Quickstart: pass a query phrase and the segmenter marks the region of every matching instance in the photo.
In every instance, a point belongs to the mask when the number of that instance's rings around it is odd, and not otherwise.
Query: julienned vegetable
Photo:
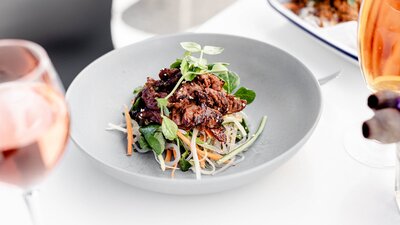
[[[264,129],[267,120],[267,116],[263,116],[258,128],[255,134],[243,144],[234,149],[227,154],[223,157],[217,161],[217,164],[221,164],[226,162],[226,161],[231,159],[235,156],[243,151],[247,148],[251,146],[255,141]]]
[[[216,55],[223,52],[223,48],[214,46],[202,46],[193,42],[182,42],[181,46],[186,50],[183,57],[172,63],[169,69],[165,68],[160,71],[158,80],[149,77],[144,85],[136,88],[133,92],[134,96],[130,110],[126,106],[124,110],[125,125],[118,126],[111,123],[108,129],[121,131],[127,134],[128,145],[127,150],[127,155],[132,155],[132,148],[139,153],[152,151],[162,170],[172,169],[171,177],[174,177],[175,170],[179,169],[184,172],[191,169],[199,180],[202,175],[214,175],[244,160],[243,152],[254,143],[263,130],[266,122],[266,116],[263,117],[257,131],[251,136],[248,125],[247,117],[242,110],[256,99],[256,92],[245,87],[240,87],[240,79],[239,75],[228,69],[229,63],[219,62],[209,64],[203,55]],[[199,58],[193,55],[198,54]]]
[[[124,114],[126,123],[127,133],[127,155],[132,155],[133,141],[133,133],[132,129],[131,120],[128,110],[128,109],[125,105],[124,110]]]

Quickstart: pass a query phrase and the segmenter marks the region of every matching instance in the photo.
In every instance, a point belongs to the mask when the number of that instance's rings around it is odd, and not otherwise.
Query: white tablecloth
[[[365,166],[353,160],[345,151],[343,143],[343,136],[352,124],[356,124],[359,128],[361,121],[372,115],[365,103],[369,92],[365,86],[358,67],[331,52],[274,12],[264,0],[240,0],[196,30],[199,32],[210,32],[234,34],[249,37],[267,42],[282,48],[300,59],[312,70],[316,77],[321,77],[338,69],[343,69],[340,77],[322,87],[324,105],[322,117],[313,135],[303,148],[292,159],[272,173],[265,176],[255,182],[241,188],[222,193],[200,196],[175,196],[153,193],[137,189],[120,182],[96,169],[74,145],[70,144],[61,163],[48,179],[44,182],[39,202],[44,214],[43,221],[47,224],[67,225],[74,224],[94,224],[98,225],[121,224],[193,224],[269,224],[290,225],[294,224],[317,225],[352,225],[356,224],[369,225],[400,224],[400,215],[394,202],[394,169],[376,169]],[[0,224],[28,224],[28,216],[19,193],[5,186],[0,186]],[[125,33],[119,33],[114,29],[114,43],[117,47],[127,44],[117,35],[127,38]],[[139,40],[141,36],[134,36],[131,40]]]

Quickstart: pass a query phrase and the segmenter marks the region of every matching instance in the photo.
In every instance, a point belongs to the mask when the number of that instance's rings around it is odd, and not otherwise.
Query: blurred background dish
[[[354,15],[355,11],[353,10],[347,14],[344,13],[340,14],[336,8],[332,6],[331,13],[329,16],[323,17],[312,16],[319,13],[309,5],[306,11],[303,7],[303,14],[301,11],[301,7],[295,9],[292,2],[308,2],[306,1],[276,0],[267,0],[274,10],[278,12],[292,23],[316,39],[325,46],[329,47],[334,52],[342,56],[354,64],[358,64],[357,44],[357,23],[354,19],[356,15]],[[340,20],[338,14],[343,15]],[[332,19],[329,22],[327,19],[328,17]],[[356,0],[354,4],[360,4]],[[317,2],[315,1],[307,1],[310,2]]]
[[[237,0],[185,0],[113,0],[112,11],[111,29],[114,47],[119,48],[156,35],[195,31],[197,27],[201,25],[236,2]]]
[[[328,27],[336,25],[340,23],[352,21],[357,21],[360,8],[361,4],[361,0],[291,0],[289,1],[285,1],[284,6],[289,9],[303,19],[314,25],[318,27]]]
[[[189,30],[207,21],[210,17],[214,16],[231,4],[237,0],[221,0],[217,1],[213,0],[204,0],[200,1],[192,0],[139,0],[124,10],[122,14],[122,19],[125,23],[133,28],[152,34],[169,34]]]

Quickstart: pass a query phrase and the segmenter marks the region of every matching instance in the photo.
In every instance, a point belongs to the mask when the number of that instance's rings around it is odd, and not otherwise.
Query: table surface
[[[264,0],[240,0],[196,29],[196,32],[209,32],[235,34],[260,40],[278,46],[301,60],[318,78],[337,70],[342,69],[342,76],[321,87],[324,102],[322,117],[312,137],[293,158],[273,172],[246,186],[226,192],[200,196],[176,196],[153,193],[137,189],[114,179],[96,169],[71,142],[60,164],[42,185],[39,202],[43,215],[44,224],[167,224],[286,224],[300,224],[351,225],[355,224],[372,225],[400,224],[400,215],[394,200],[394,170],[370,168],[355,161],[346,153],[343,142],[344,134],[355,125],[358,129],[362,121],[372,116],[365,103],[369,92],[365,85],[358,67],[320,45],[316,41],[294,26],[271,9]],[[0,224],[29,224],[28,215],[19,191],[0,184]],[[114,45],[118,47],[126,45],[127,35],[114,28]],[[131,41],[136,41],[147,36],[133,36]]]

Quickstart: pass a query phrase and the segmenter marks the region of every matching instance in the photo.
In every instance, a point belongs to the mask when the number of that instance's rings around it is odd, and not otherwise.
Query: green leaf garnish
[[[149,145],[145,139],[143,135],[140,135],[138,142],[141,149],[146,150],[151,150],[150,146]]]
[[[137,110],[141,101],[141,97],[138,97],[135,101],[133,105],[132,106],[130,111],[134,111]]]
[[[139,86],[135,88],[133,92],[134,96],[135,95],[142,91],[143,87],[144,86]]]
[[[190,81],[194,80],[194,78],[199,74],[194,72],[190,72],[186,74],[185,79],[186,81]]]
[[[194,42],[182,42],[179,44],[183,47],[182,48],[189,52],[193,53],[200,52],[201,50],[201,45],[198,44]]]
[[[170,65],[171,70],[172,68],[176,68],[176,69],[180,68],[181,62],[182,64],[182,59],[177,59],[175,62]]]
[[[160,131],[158,131],[160,127],[159,125],[147,125],[149,126],[139,128],[139,130],[144,137],[146,141],[153,151],[158,155],[162,154],[165,148],[165,141],[164,137]]]
[[[192,166],[189,161],[186,160],[182,158],[179,161],[179,166],[181,170],[181,171],[185,172],[189,170]]]
[[[178,146],[182,146],[185,151],[181,156],[181,157],[178,163],[181,170],[182,171],[184,172],[190,169],[191,165],[192,166],[189,161],[186,160],[187,156],[189,155],[189,151],[191,151],[184,146],[186,145],[180,144],[181,140],[179,138],[175,140],[177,140],[177,144]]]
[[[207,60],[203,58],[197,58],[192,56],[188,56],[189,68],[192,67],[192,69],[196,69],[194,68],[197,67],[207,69]]]
[[[211,55],[215,55],[219,54],[223,52],[224,48],[220,47],[212,46],[204,46],[203,50],[204,54]]]
[[[226,67],[230,65],[229,63],[223,62],[214,62],[216,63],[209,64],[208,63],[207,68],[210,72],[215,64],[220,64]]]
[[[156,98],[157,104],[157,105],[161,110],[163,107],[167,107],[168,104],[168,100],[164,98]]]
[[[220,73],[229,71],[229,69],[224,65],[220,63],[215,63],[217,64],[213,64],[212,69],[209,71],[212,73]]]
[[[164,107],[163,110],[165,116],[169,116],[170,114],[170,112],[168,108],[166,107]]]
[[[187,57],[184,57],[180,65],[180,70],[182,74],[183,77],[184,75],[185,77],[186,73],[188,73],[189,69],[189,64],[186,58]]]
[[[151,146],[153,150],[157,155],[161,155],[165,149],[165,142],[166,142],[161,132],[155,132],[154,137],[153,136],[151,137],[156,139],[156,141],[149,142],[148,140],[150,146]]]
[[[250,132],[249,129],[249,128],[247,124],[245,119],[242,119],[242,121],[240,123],[244,128],[247,134],[248,133]]]
[[[219,73],[218,72],[218,77],[224,81],[225,82],[223,87],[225,91],[226,90],[228,94],[230,94],[239,86],[240,82],[240,77],[235,73],[231,71],[227,71],[229,72]]]
[[[152,124],[153,125],[143,126],[139,128],[140,134],[141,132],[144,136],[149,135],[153,135],[158,129],[159,131],[160,125]]]
[[[256,93],[252,90],[248,89],[244,87],[242,87],[238,89],[234,95],[235,96],[239,98],[247,101],[247,104],[251,104],[254,100],[256,96]]]
[[[173,140],[177,138],[178,127],[175,122],[168,118],[169,117],[163,116],[162,117],[163,121],[162,122],[161,129],[162,127],[162,132],[165,138],[169,140]]]
[[[168,99],[164,98],[156,98],[157,104],[157,105],[160,109],[162,117],[165,113],[166,116],[169,116],[170,113],[168,108],[167,107],[168,103]]]

